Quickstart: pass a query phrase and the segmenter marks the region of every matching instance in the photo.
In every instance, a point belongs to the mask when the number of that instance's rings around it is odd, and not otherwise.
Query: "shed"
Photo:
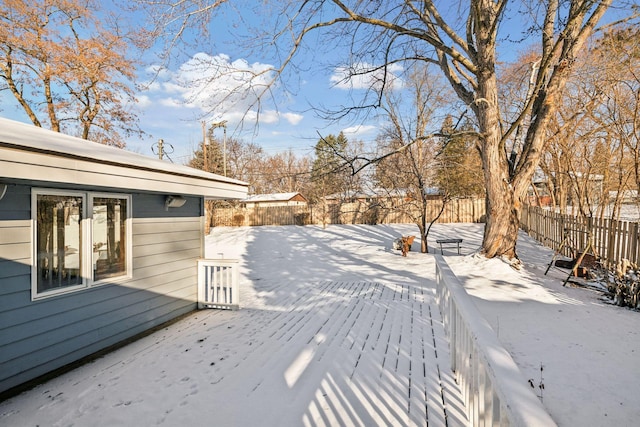
[[[308,204],[308,200],[299,192],[288,192],[286,193],[281,193],[259,194],[250,196],[240,201],[243,204],[248,208],[263,207],[286,206],[305,206]]]
[[[62,367],[115,345],[197,308],[198,260],[204,256],[204,237],[205,199],[241,199],[246,197],[246,183],[5,119],[0,119],[0,394]]]

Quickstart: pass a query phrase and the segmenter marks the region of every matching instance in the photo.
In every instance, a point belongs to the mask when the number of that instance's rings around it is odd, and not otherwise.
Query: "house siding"
[[[198,196],[187,197],[187,203],[181,208],[165,210],[163,194],[132,193],[132,277],[128,280],[109,283],[78,291],[35,301],[31,300],[31,187],[24,185],[10,185],[6,195],[0,202],[0,392],[16,386],[136,335],[197,308],[197,259],[202,257],[203,225],[203,200]],[[82,191],[96,191],[96,188],[77,188]]]

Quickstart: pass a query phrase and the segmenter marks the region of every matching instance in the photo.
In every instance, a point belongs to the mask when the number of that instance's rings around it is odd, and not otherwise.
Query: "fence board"
[[[223,208],[214,208],[210,215],[212,226],[238,226],[336,224],[378,224],[401,223],[415,223],[419,216],[420,212],[415,205],[406,203],[395,207],[390,201],[385,204],[378,201],[371,202],[356,202],[325,206],[319,204],[304,206],[280,206],[245,208],[241,207]],[[443,213],[437,223],[484,222],[485,206],[484,199],[456,199],[448,202]],[[426,212],[427,220],[430,221],[437,217],[442,207],[442,200],[432,200],[427,203]]]
[[[524,206],[521,213],[521,228],[544,245],[557,250],[563,238],[565,228],[579,251],[586,247],[588,235],[590,232],[595,253],[610,267],[614,266],[624,259],[628,260],[636,265],[640,262],[639,224],[635,222],[620,221],[606,218],[585,218],[556,213],[538,207]],[[564,250],[562,255],[571,256],[570,250]]]

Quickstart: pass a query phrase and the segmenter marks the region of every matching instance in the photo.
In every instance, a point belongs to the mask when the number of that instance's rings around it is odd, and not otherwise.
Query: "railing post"
[[[538,426],[554,426],[555,424],[535,394],[531,390],[511,356],[500,343],[494,331],[478,310],[441,255],[436,255],[436,271],[438,303],[442,313],[450,313],[448,333],[449,337],[452,368],[455,372],[455,378],[460,387],[468,418],[473,425]]]

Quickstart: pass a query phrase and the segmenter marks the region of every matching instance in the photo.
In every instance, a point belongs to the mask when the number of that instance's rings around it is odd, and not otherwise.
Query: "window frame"
[[[88,270],[89,270],[90,286],[98,286],[102,284],[118,282],[132,278],[132,229],[131,206],[132,198],[130,194],[120,193],[111,193],[89,192],[88,197],[87,208],[90,221],[89,228],[89,240],[90,246],[86,249],[89,253]],[[93,218],[94,198],[103,198],[126,199],[125,240],[125,270],[123,274],[117,276],[107,277],[100,280],[95,280],[93,268],[93,228],[94,230]]]
[[[86,256],[85,248],[87,228],[87,200],[86,193],[74,191],[39,189],[34,188],[32,191],[31,210],[32,222],[32,252],[31,285],[32,300],[40,299],[44,297],[55,296],[88,288],[88,280],[85,269],[84,257]],[[38,291],[38,261],[39,257],[38,250],[38,204],[38,195],[51,196],[77,197],[82,199],[82,205],[80,227],[81,236],[80,241],[81,248],[78,249],[82,256],[83,260],[82,265],[79,265],[79,274],[83,283],[78,285],[48,290],[41,292]]]
[[[31,245],[31,297],[32,301],[73,293],[107,284],[114,284],[131,279],[133,275],[132,236],[132,195],[127,193],[115,193],[39,188],[33,187],[31,193],[31,234],[32,238]],[[82,280],[82,284],[38,292],[38,247],[37,243],[38,235],[38,214],[37,203],[40,195],[51,196],[78,197],[82,199],[82,205],[80,227],[81,237],[80,241],[82,256],[79,271]],[[104,278],[100,280],[94,280],[93,261],[93,207],[95,198],[109,198],[126,199],[125,240],[125,272],[121,275]]]

